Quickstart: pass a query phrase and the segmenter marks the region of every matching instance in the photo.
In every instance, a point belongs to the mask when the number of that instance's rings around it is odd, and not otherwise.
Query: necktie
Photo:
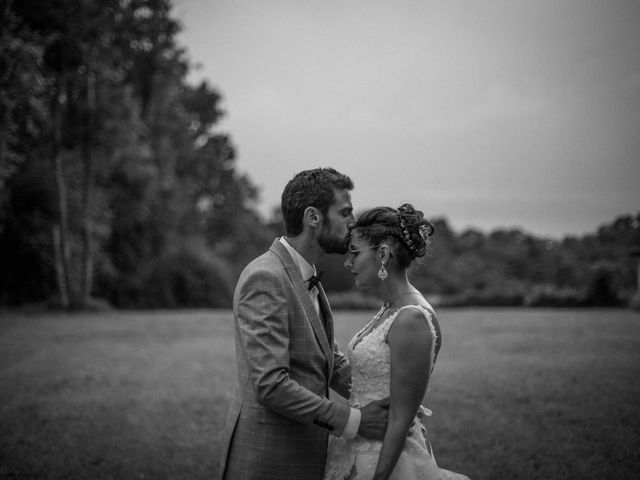
[[[314,287],[315,287],[319,284],[321,279],[323,275],[323,271],[319,271],[316,275],[314,275],[307,280],[309,283],[308,290],[310,290]]]
[[[319,289],[317,288],[323,275],[323,271],[319,271],[319,272],[308,279],[309,285],[308,289],[311,295],[313,302],[314,307],[319,316],[326,331],[325,319],[321,312],[319,296]]]

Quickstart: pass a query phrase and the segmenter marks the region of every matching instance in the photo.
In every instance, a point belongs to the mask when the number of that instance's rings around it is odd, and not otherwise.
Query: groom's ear
[[[304,222],[315,228],[315,227],[319,226],[322,219],[322,215],[318,209],[314,207],[307,207],[304,212],[303,218]]]

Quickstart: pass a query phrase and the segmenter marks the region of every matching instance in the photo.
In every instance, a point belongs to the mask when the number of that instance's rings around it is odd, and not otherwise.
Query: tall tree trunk
[[[5,179],[9,176],[10,168],[8,160],[8,145],[6,131],[8,127],[9,123],[7,119],[8,113],[4,111],[4,108],[2,108],[2,118],[0,118],[0,192],[4,186]]]
[[[58,287],[60,304],[66,308],[68,308],[70,303],[68,295],[68,291],[65,287],[66,284],[64,268],[64,262],[62,257],[61,236],[61,229],[59,225],[55,224],[52,229],[54,250],[56,280]]]
[[[63,83],[59,74],[56,80],[56,92],[53,101],[52,113],[53,121],[52,158],[58,201],[58,224],[54,226],[54,242],[56,265],[56,271],[61,273],[57,276],[59,294],[61,305],[65,308],[69,308],[74,299],[71,290],[69,267],[68,242],[68,218],[66,182],[64,176],[63,164],[60,153],[62,130],[62,96],[61,91]]]
[[[95,75],[89,66],[85,77],[86,81],[86,116],[85,129],[83,137],[83,162],[84,166],[83,187],[82,237],[83,241],[80,302],[82,307],[87,307],[91,295],[93,274],[92,213],[93,181],[93,140],[95,124],[96,96]]]

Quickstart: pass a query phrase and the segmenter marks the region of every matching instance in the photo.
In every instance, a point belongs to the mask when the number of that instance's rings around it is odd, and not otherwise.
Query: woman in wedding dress
[[[433,225],[408,203],[396,209],[385,207],[374,208],[360,215],[353,230],[345,267],[351,271],[358,287],[368,290],[382,300],[383,306],[373,318],[350,341],[347,352],[352,368],[352,385],[349,403],[355,406],[364,405],[371,401],[390,397],[389,422],[383,442],[370,441],[360,437],[350,440],[340,437],[331,437],[325,470],[325,480],[411,480],[468,479],[464,476],[438,467],[424,427],[419,418],[431,413],[421,406],[442,340],[441,334],[434,310],[417,289],[410,284],[407,273],[408,268],[417,258],[426,255],[429,237],[434,231]]]

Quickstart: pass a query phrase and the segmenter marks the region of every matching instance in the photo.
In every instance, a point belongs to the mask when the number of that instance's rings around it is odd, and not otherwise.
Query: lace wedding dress
[[[416,305],[408,305],[397,310],[379,325],[375,325],[385,311],[384,306],[362,330],[355,335],[348,345],[347,354],[352,367],[352,384],[350,404],[357,407],[389,396],[390,380],[390,351],[386,338],[394,320],[399,312],[407,308],[419,309],[424,315],[433,337],[431,352],[431,372],[440,346],[430,312],[426,308]],[[389,480],[469,480],[464,476],[438,467],[428,440],[425,428],[419,419],[432,413],[422,406],[414,419],[402,453]],[[368,480],[372,478],[376,467],[382,443],[357,437],[351,441],[340,437],[330,437],[324,480]]]

